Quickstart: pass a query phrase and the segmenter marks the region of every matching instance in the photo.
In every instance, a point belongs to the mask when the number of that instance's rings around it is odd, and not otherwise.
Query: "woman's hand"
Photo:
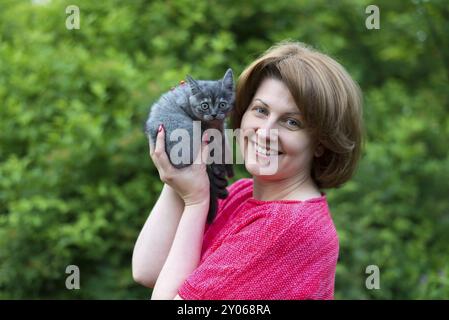
[[[173,188],[184,201],[185,206],[195,205],[209,201],[210,193],[210,187],[209,180],[206,169],[206,161],[208,154],[208,147],[205,141],[207,141],[207,134],[205,134],[201,145],[201,149],[196,158],[193,164],[181,169],[175,168],[170,162],[165,150],[165,131],[162,125],[160,125],[155,144],[154,151],[151,141],[149,142],[150,152],[150,157],[158,170],[161,180]]]

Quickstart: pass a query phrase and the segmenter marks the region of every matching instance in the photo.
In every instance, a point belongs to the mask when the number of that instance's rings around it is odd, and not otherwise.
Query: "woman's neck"
[[[310,176],[303,176],[300,175],[280,180],[266,180],[266,179],[254,176],[253,179],[254,184],[253,187],[253,198],[263,201],[280,200],[298,200],[303,201],[312,198],[321,196],[319,189],[311,178]]]

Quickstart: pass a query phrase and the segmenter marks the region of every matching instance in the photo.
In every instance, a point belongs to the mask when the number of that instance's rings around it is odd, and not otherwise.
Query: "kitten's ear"
[[[200,93],[200,88],[198,82],[195,80],[189,75],[188,76],[187,74],[186,79],[191,89],[193,95]]]
[[[229,68],[226,72],[222,80],[222,88],[225,89],[229,90],[233,90],[234,88],[233,72],[231,68]]]

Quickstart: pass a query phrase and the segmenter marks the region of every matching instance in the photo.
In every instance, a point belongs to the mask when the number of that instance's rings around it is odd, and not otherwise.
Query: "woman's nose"
[[[256,133],[259,132],[260,132],[261,135],[265,135],[268,136],[271,130],[275,129],[276,125],[276,119],[272,118],[274,117],[270,117],[265,119],[261,122],[257,123],[256,128]]]

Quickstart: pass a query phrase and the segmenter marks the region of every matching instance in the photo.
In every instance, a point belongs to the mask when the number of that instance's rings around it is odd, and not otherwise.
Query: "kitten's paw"
[[[228,181],[225,179],[224,178],[222,179],[215,177],[214,181],[213,182],[216,187],[222,189],[222,188],[226,188],[227,184],[228,186]]]
[[[225,187],[224,189],[220,189],[216,190],[217,197],[221,199],[223,199],[227,198],[228,194],[228,191]]]
[[[230,178],[234,177],[234,173],[233,166],[232,164],[225,164],[225,168],[227,177]]]

